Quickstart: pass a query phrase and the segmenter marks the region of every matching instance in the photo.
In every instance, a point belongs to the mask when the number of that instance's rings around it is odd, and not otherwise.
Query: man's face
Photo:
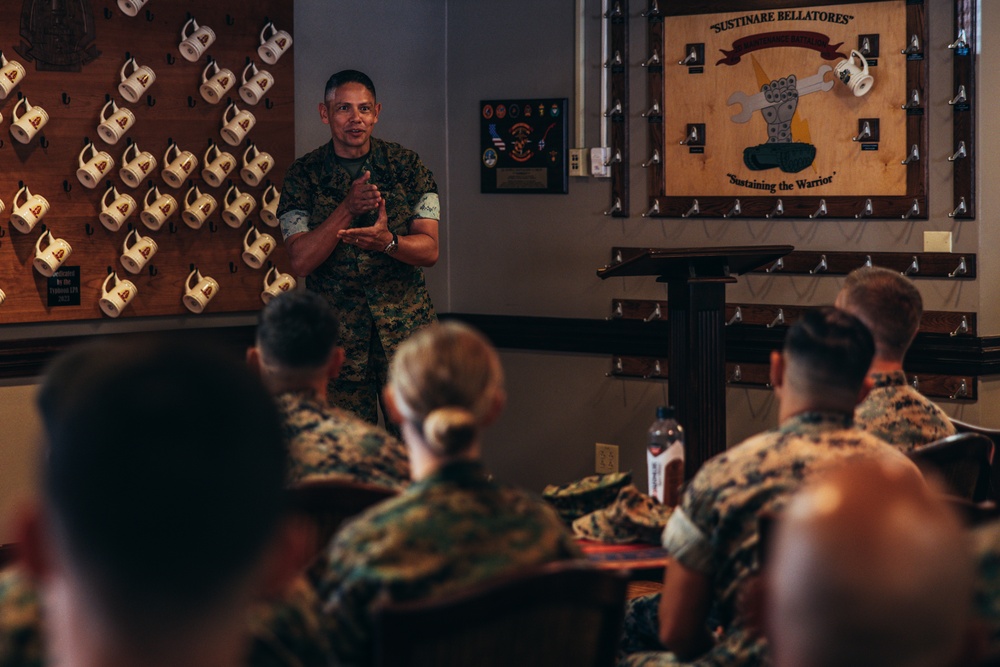
[[[336,154],[341,157],[349,158],[360,157],[369,152],[369,141],[374,126],[378,120],[380,105],[376,103],[372,94],[363,84],[350,82],[341,85],[334,89],[326,101],[318,106],[322,121],[330,126]]]

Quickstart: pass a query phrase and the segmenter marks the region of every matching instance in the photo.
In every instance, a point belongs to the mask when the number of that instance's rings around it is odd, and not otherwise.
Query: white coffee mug
[[[151,176],[158,163],[155,157],[149,152],[140,150],[136,143],[131,143],[125,149],[122,156],[123,166],[119,173],[122,180],[129,187],[136,188],[147,178]]]
[[[242,73],[242,84],[239,90],[239,94],[242,100],[248,104],[253,105],[257,104],[264,96],[274,83],[274,78],[272,74],[266,71],[259,70],[252,61],[247,64]]]
[[[39,237],[35,245],[35,256],[33,262],[34,268],[42,275],[46,277],[52,277],[55,273],[71,255],[72,247],[65,239],[55,238],[50,231],[46,230]]]
[[[133,274],[141,272],[148,262],[156,253],[158,249],[158,245],[154,239],[148,236],[142,236],[137,230],[133,229],[128,234],[123,242],[120,261],[126,270]]]
[[[5,292],[1,289],[0,290],[0,305],[1,305],[5,302],[6,298],[6,296]]]
[[[15,195],[12,201],[13,209],[10,220],[13,227],[23,233],[29,233],[49,210],[50,206],[46,198],[41,195],[33,195],[25,185]],[[26,195],[23,203],[17,204],[22,194]]]
[[[281,294],[295,289],[297,284],[296,279],[291,275],[287,273],[279,273],[276,267],[272,267],[265,275],[263,281],[263,290],[261,294],[262,301],[266,304],[273,298]]]
[[[26,71],[24,67],[20,62],[6,59],[2,52],[0,52],[0,100],[5,99],[14,89],[26,75]]]
[[[162,177],[167,184],[174,188],[180,188],[191,175],[197,167],[199,162],[197,157],[189,151],[182,151],[176,143],[171,142],[164,154],[163,158],[164,166],[162,172]]]
[[[190,273],[185,282],[185,293],[182,298],[185,307],[193,313],[201,313],[219,291],[219,285],[212,277],[202,276],[201,272],[196,269]]]
[[[118,231],[129,217],[133,214],[137,206],[135,199],[128,194],[119,193],[114,186],[109,186],[102,198],[102,210],[98,217],[104,227],[113,232]],[[110,203],[108,197],[112,197]]]
[[[10,128],[11,135],[19,142],[23,144],[29,143],[45,125],[49,119],[48,113],[41,106],[33,106],[28,102],[28,98],[24,96],[14,106],[12,112],[13,121]],[[24,107],[22,112],[18,115],[18,108]]]
[[[243,259],[247,265],[254,269],[260,269],[273,250],[276,244],[274,237],[269,234],[259,232],[255,227],[251,225],[244,237],[243,244],[244,250],[242,255]]]
[[[222,121],[223,123],[220,133],[223,139],[231,146],[238,146],[254,126],[256,122],[254,115],[249,110],[240,110],[234,103],[230,103],[224,112]]]
[[[220,150],[214,142],[211,142],[203,157],[206,166],[202,171],[202,178],[213,187],[220,187],[224,182],[236,164],[236,158],[230,153]]]
[[[276,29],[272,22],[268,22],[262,30],[259,37],[260,45],[258,48],[258,53],[264,62],[274,65],[278,60],[292,45],[292,39],[289,33],[283,30]]]
[[[154,231],[159,230],[162,226],[174,213],[178,206],[177,202],[174,197],[169,194],[161,194],[157,187],[153,186],[147,192],[144,198],[144,209],[140,214],[140,218],[145,225],[150,229]],[[150,196],[154,197],[151,202]]]
[[[226,68],[221,68],[213,59],[202,71],[201,80],[201,84],[199,90],[204,100],[209,103],[216,104],[225,98],[226,93],[235,85],[236,78],[232,71]]]
[[[112,271],[105,279],[102,286],[102,294],[98,304],[105,315],[114,318],[118,317],[127,306],[135,297],[137,293],[137,287],[132,281],[125,279],[119,279],[116,273]],[[113,279],[113,285],[109,285]]]
[[[869,92],[875,80],[869,73],[868,62],[861,53],[856,50],[851,50],[849,57],[837,63],[834,69],[835,73],[844,84],[852,91],[854,95],[860,97]]]
[[[157,79],[155,73],[150,67],[143,65],[138,65],[134,57],[129,57],[120,71],[120,82],[118,89],[123,98],[133,103],[137,103]]]
[[[119,108],[114,100],[109,99],[102,108],[99,116],[101,121],[97,127],[98,134],[107,144],[114,144],[125,135],[135,122],[135,116],[132,111],[124,107]]]
[[[93,143],[88,141],[78,155],[78,169],[76,173],[78,179],[85,187],[92,189],[96,187],[114,167],[115,162],[111,155],[104,151],[97,150]]]
[[[136,16],[148,0],[118,0],[118,5],[121,11],[128,16],[132,17]]]
[[[256,206],[256,201],[250,194],[241,192],[236,186],[230,186],[223,199],[224,208],[222,216],[227,225],[233,228],[237,228],[241,226]]]
[[[280,193],[272,183],[264,192],[261,197],[262,205],[260,216],[264,223],[272,227],[277,227],[280,221],[277,215],[277,209],[280,199]]]
[[[265,178],[273,166],[274,159],[269,153],[260,151],[251,143],[245,151],[243,155],[243,166],[241,170],[241,178],[250,186],[255,187],[259,185]]]
[[[207,26],[200,26],[193,17],[188,19],[182,28],[181,35],[182,40],[178,46],[181,55],[190,62],[195,62],[203,55],[215,40],[216,36],[213,30]]]
[[[218,206],[217,200],[210,194],[201,192],[197,186],[193,186],[187,192],[184,199],[185,209],[182,213],[182,217],[185,223],[190,227],[194,229],[199,229]]]

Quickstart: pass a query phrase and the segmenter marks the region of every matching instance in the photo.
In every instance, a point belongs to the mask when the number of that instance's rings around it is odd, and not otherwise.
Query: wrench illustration
[[[748,95],[740,91],[735,91],[727,101],[728,105],[741,104],[741,111],[730,118],[737,123],[745,123],[749,121],[755,111],[774,104],[773,100],[768,102],[763,91],[753,95]],[[834,69],[828,65],[822,65],[818,70],[817,74],[798,81],[796,87],[799,97],[818,91],[828,91],[833,87],[834,81],[824,81],[824,75]]]

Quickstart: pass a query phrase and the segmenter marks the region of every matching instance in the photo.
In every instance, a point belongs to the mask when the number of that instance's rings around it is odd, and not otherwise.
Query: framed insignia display
[[[485,100],[480,102],[480,149],[481,193],[568,193],[568,129],[565,121],[567,98],[544,98],[539,99]]]

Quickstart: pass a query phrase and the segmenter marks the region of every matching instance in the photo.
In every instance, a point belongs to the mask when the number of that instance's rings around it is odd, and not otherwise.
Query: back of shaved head
[[[766,624],[775,667],[944,667],[960,664],[971,630],[974,568],[968,539],[957,519],[912,470],[870,461],[853,460],[842,468],[818,478],[796,495],[783,512],[770,550],[766,575]]]

